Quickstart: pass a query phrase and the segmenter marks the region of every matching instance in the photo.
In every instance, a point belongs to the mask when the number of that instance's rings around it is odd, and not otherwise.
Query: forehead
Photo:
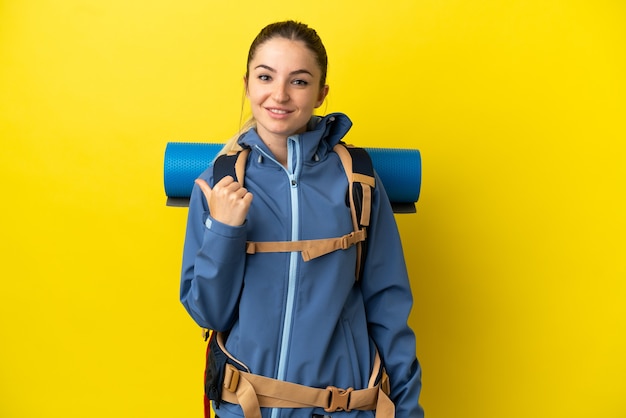
[[[313,73],[319,73],[320,71],[315,54],[308,48],[304,42],[297,40],[292,40],[279,37],[275,37],[265,42],[258,47],[250,63],[250,69],[252,70],[259,65],[266,65],[277,70],[295,70],[306,69]]]

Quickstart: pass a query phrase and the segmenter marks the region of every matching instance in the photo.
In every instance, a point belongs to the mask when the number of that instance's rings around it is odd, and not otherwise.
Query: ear
[[[324,85],[320,90],[317,103],[316,104],[315,108],[316,108],[320,107],[323,103],[328,94],[329,90],[329,85]]]

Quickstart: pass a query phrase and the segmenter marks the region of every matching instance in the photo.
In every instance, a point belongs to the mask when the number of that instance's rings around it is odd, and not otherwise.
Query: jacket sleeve
[[[424,413],[419,401],[421,389],[421,367],[416,356],[416,345],[414,333],[407,323],[413,302],[406,266],[399,234],[392,209],[381,181],[377,176],[372,203],[372,217],[368,231],[368,246],[362,281],[362,289],[367,313],[369,332],[378,348],[389,376],[391,387],[390,397],[396,406],[396,418],[422,418]]]
[[[189,209],[183,253],[180,293],[180,300],[190,315],[200,326],[214,330],[223,331],[230,329],[237,315],[239,296],[242,288],[245,258],[246,226],[234,227],[223,224],[211,218],[205,197],[198,186],[194,185],[190,199]],[[211,184],[210,177],[205,173],[201,176]]]

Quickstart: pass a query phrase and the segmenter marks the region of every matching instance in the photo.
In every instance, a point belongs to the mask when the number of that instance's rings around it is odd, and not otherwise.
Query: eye
[[[262,74],[258,76],[258,79],[262,81],[267,81],[271,80],[271,77],[269,75],[265,74]]]
[[[300,86],[307,86],[309,84],[308,81],[300,79],[297,79],[292,81],[292,84]]]

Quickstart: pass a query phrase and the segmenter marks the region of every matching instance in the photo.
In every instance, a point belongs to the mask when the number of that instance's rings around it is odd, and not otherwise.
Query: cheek
[[[257,101],[262,99],[263,97],[267,96],[266,90],[262,86],[256,85],[253,83],[248,85],[248,87],[246,91],[246,95],[251,102]]]

